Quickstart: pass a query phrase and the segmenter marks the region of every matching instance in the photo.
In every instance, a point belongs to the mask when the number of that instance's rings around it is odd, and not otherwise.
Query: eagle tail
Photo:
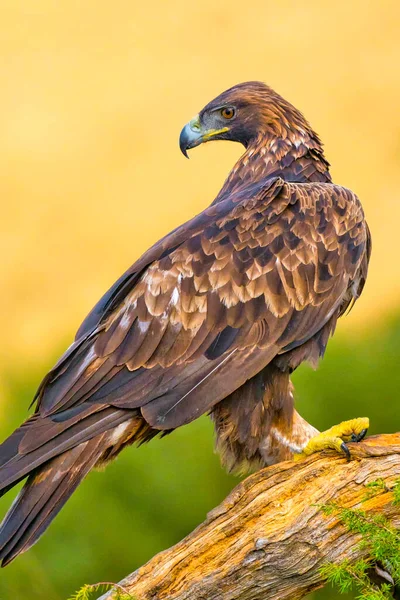
[[[101,442],[105,434],[102,434],[50,460],[30,474],[24,486],[6,515],[0,528],[0,559],[3,567],[10,563],[16,557],[30,548],[39,538],[83,479],[96,463],[104,451],[104,446]]]
[[[71,418],[57,421],[48,417],[39,418],[36,414],[31,417],[10,435],[0,446],[0,498],[15,485],[32,473],[37,473],[39,468],[50,463],[52,459],[75,447],[81,447],[81,444],[89,439],[100,439],[103,432],[111,431],[119,425],[127,421],[131,415],[125,410],[110,407],[96,412],[89,407],[89,410],[78,413]]]

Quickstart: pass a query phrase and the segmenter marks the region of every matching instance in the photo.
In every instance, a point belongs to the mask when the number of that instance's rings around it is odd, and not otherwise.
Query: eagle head
[[[310,126],[298,110],[268,86],[261,82],[252,81],[239,84],[225,91],[209,103],[182,129],[179,140],[180,148],[184,155],[188,157],[187,150],[211,140],[228,140],[241,143],[247,148],[253,140],[263,137],[291,137],[296,133],[304,134],[312,131]]]

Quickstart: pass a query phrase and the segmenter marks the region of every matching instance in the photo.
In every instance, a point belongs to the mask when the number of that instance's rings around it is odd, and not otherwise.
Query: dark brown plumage
[[[315,363],[323,354],[337,320],[362,292],[367,270],[371,242],[360,202],[352,192],[332,183],[320,141],[300,112],[264,84],[251,82],[232,87],[206,106],[181,132],[182,151],[213,138],[240,141],[246,149],[211,206],[155,244],[109,290],[84,321],[73,344],[45,378],[37,392],[35,413],[0,446],[0,488],[3,493],[27,476],[28,481],[4,521],[0,534],[0,555],[5,565],[34,543],[91,467],[113,459],[125,445],[147,441],[161,432],[168,432],[209,411],[216,427],[217,445],[228,469],[245,470],[281,460],[300,450],[317,431],[295,412],[289,375],[305,359]]]

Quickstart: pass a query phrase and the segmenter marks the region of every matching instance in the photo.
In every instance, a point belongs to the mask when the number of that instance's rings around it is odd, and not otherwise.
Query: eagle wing
[[[342,187],[326,183],[289,183],[277,178],[261,185],[251,186],[211,207],[167,236],[141,257],[99,302],[81,326],[76,341],[42,383],[38,391],[36,413],[20,430],[20,449],[25,454],[51,441],[48,458],[128,419],[132,409],[139,409],[149,425],[158,430],[169,430],[188,422],[207,411],[257,373],[277,355],[304,343],[323,327],[335,312],[340,315],[361,290],[366,276],[370,246],[369,235],[360,203],[352,192]]]

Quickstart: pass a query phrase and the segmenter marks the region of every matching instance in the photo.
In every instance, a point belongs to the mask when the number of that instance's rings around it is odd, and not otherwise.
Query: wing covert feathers
[[[304,184],[286,183],[278,178],[264,187],[254,186],[218,203],[168,236],[139,260],[110,292],[89,318],[72,346],[38,388],[36,413],[1,445],[0,488],[4,492],[32,472],[26,487],[3,527],[5,545],[2,552],[6,562],[33,543],[85,474],[102,456],[94,442],[134,417],[147,426],[143,439],[148,439],[158,431],[169,431],[209,411],[255,376],[275,358],[297,348],[303,348],[333,318],[332,324],[360,293],[365,280],[369,254],[369,236],[359,201],[350,191],[335,185],[322,183]],[[60,463],[60,485],[54,493],[40,485],[39,473]],[[36,503],[29,516],[20,511],[25,495]],[[63,470],[68,461],[74,461],[75,471]],[[91,448],[94,443],[90,460],[82,449]]]
[[[361,205],[355,195],[347,189],[328,183],[288,183],[277,177],[263,186],[251,186],[211,207],[165,238],[134,265],[127,277],[134,282],[131,289],[122,282],[107,299],[107,307],[95,329],[50,374],[39,393],[39,411],[47,415],[87,402],[104,403],[131,408],[146,406],[160,396],[174,397],[198,385],[197,378],[213,372],[213,381],[222,376],[222,370],[213,371],[216,361],[235,350],[226,367],[243,352],[269,355],[269,347],[279,352],[303,343],[324,325],[335,311],[340,311],[357,295],[365,277],[368,234]],[[148,405],[145,414],[153,413]],[[120,296],[121,284],[126,292]]]

